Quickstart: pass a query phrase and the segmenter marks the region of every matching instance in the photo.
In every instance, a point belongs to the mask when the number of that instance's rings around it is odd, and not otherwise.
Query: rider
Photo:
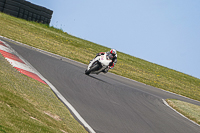
[[[111,50],[107,52],[103,52],[97,53],[95,59],[98,55],[99,56],[106,54],[109,55],[107,54],[112,54],[113,56],[112,61],[107,68],[102,71],[102,72],[107,73],[109,69],[113,69],[115,64],[117,63],[117,51],[115,49],[111,49]]]

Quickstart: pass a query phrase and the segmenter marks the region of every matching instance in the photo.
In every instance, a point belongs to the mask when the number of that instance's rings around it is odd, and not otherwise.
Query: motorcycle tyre
[[[87,75],[88,75],[93,71],[97,69],[99,66],[98,64],[94,66],[88,70],[86,68],[85,73]]]

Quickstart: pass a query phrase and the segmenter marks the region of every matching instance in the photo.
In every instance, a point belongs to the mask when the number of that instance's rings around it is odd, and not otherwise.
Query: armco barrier
[[[2,12],[5,4],[5,0],[0,0],[0,12]]]
[[[20,18],[30,21],[33,21],[41,23],[48,24],[50,23],[52,17],[53,11],[44,7],[36,5],[30,2],[23,0],[0,0],[0,12],[3,12],[10,15]]]

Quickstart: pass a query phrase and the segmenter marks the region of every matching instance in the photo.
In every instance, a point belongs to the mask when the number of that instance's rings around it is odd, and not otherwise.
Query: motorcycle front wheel
[[[88,70],[86,68],[85,73],[87,75],[88,75],[93,71],[98,70],[99,66],[99,64],[96,64],[96,65],[92,67]]]

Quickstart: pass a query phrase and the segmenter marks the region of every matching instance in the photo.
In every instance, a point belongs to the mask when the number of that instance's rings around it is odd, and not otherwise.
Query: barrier
[[[23,0],[0,0],[0,12],[3,12],[7,14],[11,15],[15,17],[21,18],[29,21],[33,21],[49,25],[52,17],[53,11],[44,7],[37,5],[34,4],[30,2]]]

